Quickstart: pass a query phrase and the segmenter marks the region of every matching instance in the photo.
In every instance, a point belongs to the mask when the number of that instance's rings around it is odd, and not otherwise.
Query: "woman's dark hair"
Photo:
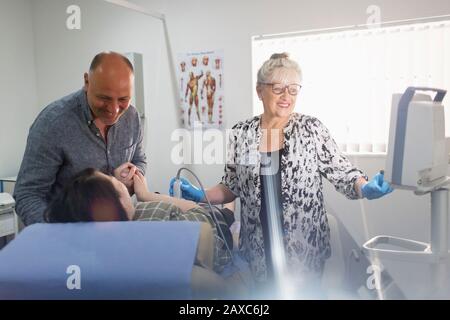
[[[125,221],[129,220],[126,212],[119,199],[119,195],[112,182],[97,174],[98,170],[88,168],[75,175],[63,189],[61,193],[51,201],[44,215],[46,221],[52,223],[80,222],[97,221]]]

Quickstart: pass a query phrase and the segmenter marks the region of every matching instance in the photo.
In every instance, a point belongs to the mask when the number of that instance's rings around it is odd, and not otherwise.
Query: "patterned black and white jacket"
[[[324,204],[322,176],[328,179],[336,189],[350,199],[358,199],[360,195],[355,191],[354,184],[359,177],[367,177],[348,160],[339,150],[326,127],[315,117],[293,113],[284,129],[284,143],[280,168],[285,237],[284,241],[289,271],[298,275],[319,274],[323,268],[325,260],[330,256],[330,232]],[[241,200],[241,214],[240,251],[250,264],[251,270],[256,281],[263,281],[267,278],[262,228],[260,220],[261,196],[260,166],[261,156],[258,150],[262,134],[260,124],[261,116],[257,116],[235,125],[230,133],[227,153],[227,161],[222,183]]]

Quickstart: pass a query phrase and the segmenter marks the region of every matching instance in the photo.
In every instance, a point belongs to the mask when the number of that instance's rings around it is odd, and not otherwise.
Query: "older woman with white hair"
[[[249,262],[256,283],[270,283],[280,271],[277,257],[285,257],[286,273],[295,279],[320,279],[325,260],[330,256],[330,233],[324,203],[322,178],[329,180],[337,190],[350,199],[378,198],[392,191],[388,183],[384,181],[382,174],[378,174],[369,182],[363,172],[352,165],[348,159],[341,153],[326,127],[315,117],[293,112],[297,98],[302,86],[302,73],[297,63],[289,58],[286,53],[272,55],[262,66],[258,72],[256,90],[264,108],[263,114],[239,123],[234,126],[231,134],[228,152],[230,156],[225,167],[225,173],[220,184],[206,190],[206,196],[213,204],[226,203],[238,197],[241,202],[240,250]],[[183,198],[199,202],[206,201],[204,193],[184,179],[181,188]],[[277,235],[281,240],[277,248]]]

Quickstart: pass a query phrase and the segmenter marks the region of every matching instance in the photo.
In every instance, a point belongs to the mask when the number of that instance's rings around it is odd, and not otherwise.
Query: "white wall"
[[[309,1],[305,0],[285,0],[281,2],[267,0],[227,1],[214,0],[210,1],[187,1],[177,0],[167,1],[159,0],[155,1],[133,0],[131,1],[149,9],[163,12],[166,17],[173,54],[203,50],[224,49],[224,74],[226,102],[225,111],[225,121],[229,129],[235,122],[252,117],[252,95],[254,88],[252,81],[251,58],[251,37],[257,35],[335,27],[366,23],[368,16],[366,12],[367,6],[375,4],[381,7],[381,21],[388,21],[450,14],[450,0],[434,0],[425,2],[418,0],[381,1],[359,0],[332,1],[328,0]],[[387,199],[379,201],[367,208],[369,217],[385,201],[390,203],[379,217],[380,221],[399,213],[413,211],[412,216],[420,221],[422,216],[417,213],[428,206],[426,197],[420,198],[420,207],[416,202],[417,198],[398,192]],[[223,165],[211,166],[193,166],[206,185],[213,185],[222,176]],[[326,188],[328,203],[339,212],[355,211],[354,215],[360,211],[357,202],[339,202],[341,196]],[[356,163],[371,176],[384,167],[384,158],[355,158]],[[379,226],[374,221],[370,226],[370,236],[388,228],[384,223]],[[398,234],[403,234],[412,229],[406,225],[403,229],[399,222],[396,227],[388,230]],[[422,239],[429,235],[418,232],[417,236]],[[361,242],[368,236],[355,235]],[[339,203],[341,209],[334,203]]]
[[[273,1],[269,0],[191,1],[176,0],[168,1],[160,1],[131,0],[150,9],[162,11],[166,15],[170,40],[175,54],[203,50],[224,49],[224,74],[226,103],[225,114],[226,125],[229,129],[235,122],[252,117],[252,95],[254,88],[252,81],[251,58],[251,37],[257,35],[336,27],[367,23],[367,7],[374,4],[381,7],[381,21],[389,21],[450,14],[450,0],[433,0],[424,2],[420,0],[380,0],[375,2],[371,0],[343,0],[339,1],[323,0],[295,0]],[[330,212],[338,215],[359,245],[374,236],[380,234],[394,235],[429,242],[430,196],[419,197],[405,191],[396,191],[388,197],[377,201],[350,201],[336,192],[328,182],[325,186],[325,199]],[[384,264],[410,297],[419,293],[427,278],[427,268],[417,265],[408,265],[386,261]],[[384,167],[384,157],[354,157],[350,159],[371,177]],[[206,185],[212,185],[218,182],[223,172],[223,166],[204,166],[192,166]]]
[[[13,176],[17,174],[25,147],[28,130],[37,113],[36,79],[34,59],[34,46],[31,4],[29,0],[0,0],[0,94],[1,98],[0,107],[0,177]]]
[[[98,1],[41,0],[32,2],[21,0],[0,0],[1,74],[9,76],[0,79],[3,101],[0,108],[0,175],[15,174],[20,163],[29,126],[38,112],[48,103],[81,87],[83,74],[94,54],[107,49],[125,52],[134,51],[144,53],[146,100],[147,152],[149,159],[149,180],[152,189],[166,192],[168,181],[174,174],[176,168],[169,159],[173,144],[170,140],[170,134],[178,126],[176,104],[178,98],[173,95],[171,72],[162,25],[160,21]],[[315,29],[365,23],[367,19],[366,8],[374,3],[381,6],[382,21],[450,14],[449,0],[433,0],[425,2],[418,0],[379,1],[363,0],[334,1],[328,0],[286,0],[279,2],[268,0],[224,1],[184,0],[133,0],[133,2],[166,15],[170,42],[174,54],[193,51],[223,49],[225,56],[225,119],[227,127],[252,116],[252,102],[251,35]],[[376,234],[389,234],[427,241],[429,237],[429,196],[419,197],[400,190],[380,201],[349,201],[335,192],[330,185],[326,185],[325,198],[330,211],[341,219],[359,244]],[[407,279],[421,277],[420,267],[408,268],[406,273],[402,266],[385,262],[402,286],[411,288],[415,283]],[[218,183],[223,171],[223,165],[210,166],[193,166],[206,186]],[[82,30],[69,32],[65,26],[67,5],[80,5],[82,16]],[[354,162],[371,176],[384,166],[384,158],[351,158]],[[37,75],[34,70],[34,59]]]
[[[76,1],[40,0],[33,2],[34,29],[36,38],[36,60],[38,79],[38,93],[40,110],[52,101],[81,88],[83,84],[83,73],[87,71],[90,63],[95,54],[101,51],[110,50],[121,52],[137,52],[143,54],[146,113],[146,120],[148,168],[148,175],[152,189],[167,192],[169,178],[176,169],[169,161],[170,151],[170,134],[177,125],[172,92],[167,50],[164,38],[163,25],[160,20],[100,1],[80,0]],[[81,30],[67,30],[66,25],[66,8],[74,3],[81,8]]]
[[[152,10],[163,12],[166,17],[170,39],[175,57],[179,53],[219,49],[223,49],[225,54],[224,69],[225,94],[226,98],[225,111],[225,125],[230,128],[235,122],[252,117],[252,95],[254,88],[252,81],[251,36],[278,33],[362,24],[367,23],[368,16],[366,12],[368,5],[380,5],[382,21],[388,21],[446,14],[450,14],[450,2],[446,0],[434,0],[426,2],[418,0],[409,1],[405,0],[396,1],[382,0],[374,2],[370,0],[343,0],[339,1],[323,0],[314,1],[304,0],[285,0],[281,2],[268,0],[224,1],[215,0],[205,1],[200,0],[190,1],[174,0],[170,1],[158,0],[149,1],[143,0],[131,0],[132,2]],[[221,165],[215,166],[193,166],[205,183],[210,185],[216,183],[223,170]]]

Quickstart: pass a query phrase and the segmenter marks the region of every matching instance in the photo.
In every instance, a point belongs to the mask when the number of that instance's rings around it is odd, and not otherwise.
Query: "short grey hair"
[[[294,70],[298,75],[301,82],[302,76],[302,72],[297,62],[293,60],[289,59],[289,54],[285,52],[283,53],[276,53],[272,54],[269,60],[265,61],[259,70],[257,74],[257,83],[265,83],[270,81],[273,74],[276,69],[281,68],[289,69]]]

